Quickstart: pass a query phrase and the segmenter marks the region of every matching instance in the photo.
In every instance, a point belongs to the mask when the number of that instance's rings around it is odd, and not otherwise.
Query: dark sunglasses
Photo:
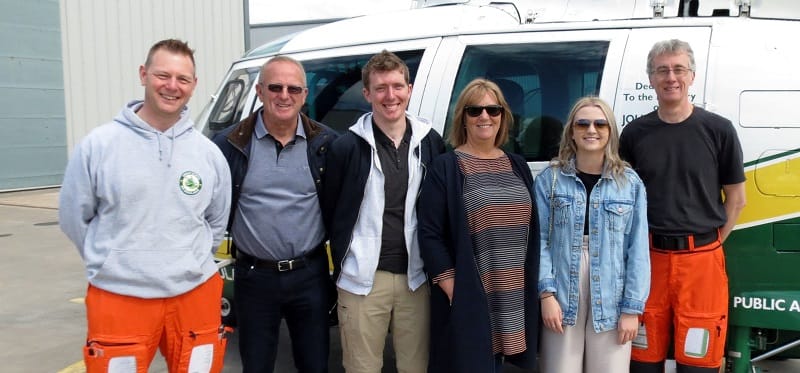
[[[499,105],[489,105],[487,106],[465,106],[464,110],[467,115],[471,117],[477,117],[481,115],[484,110],[486,111],[489,116],[494,117],[501,115],[503,111],[503,107]]]
[[[609,122],[605,119],[590,120],[588,119],[579,119],[574,121],[574,125],[581,128],[585,129],[589,128],[591,124],[594,124],[595,128],[605,128],[609,126]]]
[[[269,84],[265,87],[271,92],[276,93],[282,93],[285,87],[289,94],[295,95],[303,93],[304,88],[300,86],[289,85],[285,86],[280,84]]]

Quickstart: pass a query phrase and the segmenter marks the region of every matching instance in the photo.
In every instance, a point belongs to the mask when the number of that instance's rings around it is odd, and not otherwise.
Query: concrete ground
[[[9,373],[51,372],[66,373],[86,372],[82,360],[82,344],[85,340],[86,323],[83,299],[86,289],[86,281],[82,262],[75,248],[59,229],[57,212],[58,188],[0,194],[0,246],[2,253],[0,264],[0,331],[0,372]],[[288,372],[295,371],[291,354],[290,341],[284,324],[275,372]],[[238,353],[238,339],[235,332],[229,341],[223,372],[242,372]],[[341,349],[337,327],[331,330],[331,353],[329,364],[331,373],[343,372],[341,365]],[[167,372],[166,365],[161,355],[157,353],[149,372]],[[387,349],[384,372],[396,372],[391,350]]]
[[[82,362],[81,347],[85,337],[86,324],[83,298],[87,286],[82,263],[76,250],[59,229],[57,213],[58,188],[33,191],[0,193],[0,248],[2,255],[0,262],[0,363],[0,371],[7,373],[51,372],[66,373],[86,372]],[[275,372],[294,372],[287,330],[283,329]],[[229,343],[223,372],[241,372],[238,354],[238,342],[235,332]],[[341,350],[337,328],[331,328],[331,357],[329,363],[331,373],[343,372],[341,365]],[[800,372],[800,360],[766,362],[760,365],[764,372]],[[391,350],[387,349],[383,373],[395,372]],[[159,373],[167,371],[163,360],[158,353],[150,371]],[[504,373],[520,373],[524,371],[508,365]]]

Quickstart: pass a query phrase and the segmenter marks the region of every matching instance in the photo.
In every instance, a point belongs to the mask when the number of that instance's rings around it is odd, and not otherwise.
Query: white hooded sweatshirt
[[[378,264],[382,239],[382,213],[384,209],[384,177],[374,138],[372,126],[372,112],[361,116],[349,130],[366,141],[370,145],[372,158],[370,172],[365,186],[364,195],[353,231],[349,247],[342,264],[341,274],[338,279],[337,286],[353,294],[368,295],[374,283],[374,277]],[[431,130],[431,125],[427,120],[405,113],[411,125],[412,131],[409,147],[408,164],[408,187],[405,201],[404,234],[408,256],[408,286],[411,291],[417,290],[427,279],[421,257],[417,234],[417,222],[416,203],[425,171],[420,154],[420,145]]]

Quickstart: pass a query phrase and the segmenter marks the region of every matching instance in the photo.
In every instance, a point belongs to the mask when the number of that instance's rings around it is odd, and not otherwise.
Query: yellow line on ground
[[[86,369],[83,361],[81,360],[57,372],[58,373],[86,373]]]

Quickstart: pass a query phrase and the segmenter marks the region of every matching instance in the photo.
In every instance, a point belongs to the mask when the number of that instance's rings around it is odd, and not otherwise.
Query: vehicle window
[[[310,117],[327,125],[340,132],[345,130],[356,121],[358,117],[371,110],[370,104],[366,102],[362,94],[363,84],[361,80],[361,69],[373,54],[350,56],[302,61],[306,72],[308,88],[308,96],[303,110]],[[394,51],[398,56],[405,61],[409,68],[411,81],[413,84],[424,50],[414,50],[412,51]]]
[[[250,67],[252,68],[241,69],[233,72],[224,86],[208,119],[208,124],[204,129],[205,135],[210,137],[228,127],[238,122],[242,115],[245,105],[245,99],[252,86],[256,81],[260,68],[258,67]]]
[[[506,98],[514,115],[514,123],[508,141],[504,146],[505,150],[523,155],[529,161],[547,161],[556,156],[564,123],[573,103],[582,96],[598,94],[609,41],[584,41],[578,42],[542,43],[468,46],[465,50],[452,93],[444,132],[448,134],[458,95],[469,82],[478,77],[484,77],[497,83]]]

